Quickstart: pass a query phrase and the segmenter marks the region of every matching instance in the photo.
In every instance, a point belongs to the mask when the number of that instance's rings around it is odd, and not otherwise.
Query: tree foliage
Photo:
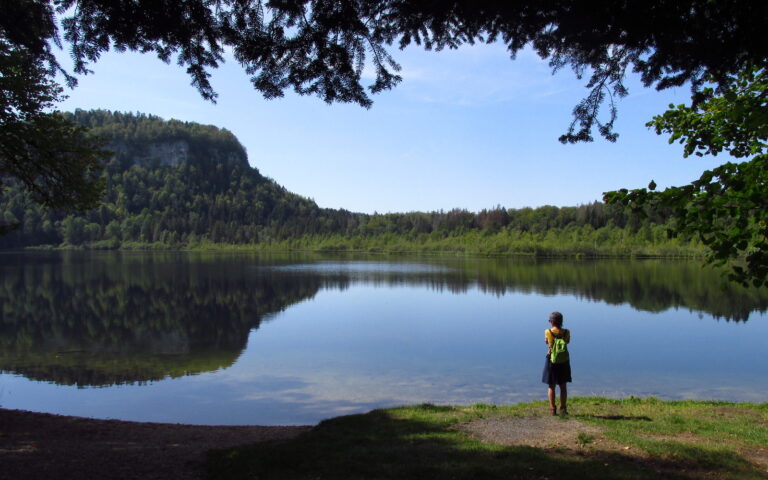
[[[216,94],[210,83],[211,71],[221,64],[229,50],[250,77],[253,87],[267,98],[283,97],[285,90],[319,97],[327,102],[350,102],[370,107],[371,95],[393,87],[400,81],[399,66],[389,50],[415,44],[432,51],[494,41],[504,44],[511,58],[529,45],[556,70],[569,66],[579,78],[586,77],[587,96],[574,107],[572,122],[561,142],[592,141],[594,129],[607,140],[615,141],[616,100],[629,94],[624,81],[629,71],[639,74],[644,86],[660,89],[689,84],[692,90],[692,106],[675,110],[658,120],[658,128],[710,151],[751,149],[740,140],[743,121],[747,130],[766,126],[761,117],[746,117],[734,98],[765,99],[759,88],[754,98],[739,92],[732,80],[751,68],[756,75],[768,66],[768,44],[763,36],[768,2],[729,0],[636,0],[584,2],[576,0],[502,2],[486,0],[421,1],[391,0],[0,0],[0,63],[35,66],[27,85],[10,81],[16,73],[3,73],[3,111],[13,112],[26,102],[39,117],[59,98],[52,76],[59,72],[71,87],[77,80],[62,69],[52,51],[62,38],[69,44],[76,74],[90,74],[89,65],[110,49],[156,54],[162,61],[183,65],[202,97],[215,102]],[[98,187],[90,181],[97,167],[97,153],[83,164],[74,160],[89,149],[57,158],[55,149],[38,139],[50,135],[63,145],[87,146],[81,132],[53,118],[39,128],[31,118],[14,135],[0,138],[17,168],[3,167],[7,175],[18,176],[28,188],[49,203],[79,208],[93,203]],[[721,246],[734,239],[736,251],[751,255],[762,248],[759,238],[761,219],[732,226],[728,219],[718,216],[719,233],[701,230],[703,240],[713,248],[715,262],[735,251]],[[703,103],[714,107],[716,129],[707,131],[707,116],[697,117]],[[681,217],[679,232],[711,225]],[[725,191],[736,191],[721,180],[731,166],[709,177]],[[715,113],[718,97],[735,106],[728,114]],[[727,212],[702,200],[703,216]],[[372,66],[375,76],[367,85],[363,73],[367,65]],[[711,183],[704,176],[692,191],[706,190]],[[761,255],[750,257],[748,270],[766,259]],[[725,228],[742,233],[744,237],[724,235]],[[671,206],[683,214],[683,203],[670,201]],[[63,185],[63,195],[45,193]],[[640,193],[624,198],[631,203],[642,197]],[[67,173],[69,181],[48,180]],[[44,101],[35,101],[35,91],[44,93]],[[67,142],[64,135],[73,135],[80,140]],[[607,103],[608,114],[600,114]],[[755,211],[751,203],[744,210]]]
[[[103,187],[98,181],[102,160],[107,156],[99,139],[87,134],[85,129],[54,113],[44,113],[61,99],[61,88],[49,78],[49,71],[41,58],[22,48],[13,47],[0,35],[0,106],[0,172],[0,190],[5,179],[12,177],[19,180],[32,194],[35,200],[49,207],[83,210],[94,207],[101,198]],[[13,228],[13,223],[0,226],[4,231]]]
[[[590,94],[574,109],[574,122],[562,141],[591,140],[593,126],[607,139],[614,140],[615,98],[628,94],[623,80],[630,69],[640,74],[644,85],[662,89],[690,82],[697,93],[708,77],[719,83],[749,62],[762,65],[768,56],[763,30],[768,7],[764,2],[690,0],[677,2],[638,0],[582,2],[576,0],[509,2],[466,0],[423,2],[400,0],[185,0],[57,0],[5,0],[2,30],[12,44],[36,52],[58,69],[49,42],[59,39],[53,14],[62,15],[63,38],[70,44],[77,74],[89,73],[89,65],[111,48],[155,53],[161,60],[185,66],[193,84],[205,99],[216,99],[209,73],[224,61],[224,51],[228,48],[250,76],[255,89],[268,98],[281,97],[288,88],[302,94],[316,95],[328,102],[353,102],[368,107],[371,103],[370,94],[394,87],[400,80],[398,64],[388,50],[415,44],[435,50],[485,42],[503,42],[512,58],[528,44],[555,69],[571,66],[579,77],[587,75]],[[363,85],[365,62],[372,66],[376,76],[369,85]],[[600,105],[609,102],[608,120],[599,120]]]
[[[289,192],[248,165],[245,150],[231,132],[210,126],[172,120],[167,122],[158,117],[97,111],[78,111],[64,118],[104,139],[112,153],[99,180],[106,188],[100,206],[78,215],[58,210],[44,210],[33,201],[17,180],[8,180],[8,190],[0,197],[0,215],[23,225],[0,240],[0,246],[11,247],[39,244],[58,244],[81,245],[102,241],[107,247],[126,242],[134,242],[167,244],[196,243],[196,239],[226,243],[245,243],[257,241],[265,235],[302,235],[305,229],[316,229],[318,222],[332,221],[314,202]]]
[[[112,153],[101,175],[106,194],[100,207],[79,214],[43,209],[17,181],[9,181],[7,191],[0,195],[0,219],[20,224],[17,230],[0,239],[0,249],[39,245],[86,246],[92,248],[145,247],[166,248],[216,243],[244,245],[295,243],[291,248],[318,249],[461,251],[497,254],[520,253],[544,256],[561,255],[649,255],[689,254],[697,249],[685,240],[668,241],[663,234],[669,216],[662,210],[645,217],[625,213],[621,207],[597,203],[575,207],[553,207],[508,209],[498,206],[475,213],[462,209],[433,212],[411,212],[368,215],[318,207],[313,201],[287,191],[249,165],[244,149],[231,132],[215,127],[145,115],[103,111],[78,111],[65,117],[104,139]]]
[[[757,286],[768,284],[768,155],[766,151],[768,136],[768,72],[763,68],[749,67],[729,79],[729,85],[702,89],[700,102],[696,106],[671,105],[669,110],[647,124],[660,133],[669,133],[670,143],[679,142],[684,145],[684,156],[726,153],[736,158],[753,157],[748,161],[741,163],[728,162],[712,170],[705,171],[700,178],[686,186],[669,188],[661,192],[655,192],[655,184],[649,185],[649,189],[625,190],[606,193],[606,201],[626,205],[638,212],[648,206],[670,208],[676,217],[675,233],[696,234],[710,250],[708,261],[720,265],[728,263],[732,265],[731,277],[743,283],[750,282]]]

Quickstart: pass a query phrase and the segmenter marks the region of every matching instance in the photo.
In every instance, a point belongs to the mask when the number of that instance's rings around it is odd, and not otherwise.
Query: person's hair
[[[551,323],[555,326],[559,328],[562,327],[563,321],[563,315],[559,312],[554,312],[550,314],[550,318],[549,319]]]

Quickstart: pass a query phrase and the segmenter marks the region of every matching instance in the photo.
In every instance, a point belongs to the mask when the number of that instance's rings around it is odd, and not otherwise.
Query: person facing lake
[[[548,398],[550,406],[550,413],[556,416],[555,391],[556,384],[560,386],[560,413],[567,416],[567,382],[572,382],[570,360],[566,345],[570,343],[570,330],[562,328],[563,316],[560,312],[552,312],[549,317],[550,329],[545,330],[545,341],[548,347],[542,378],[542,382],[548,384]]]

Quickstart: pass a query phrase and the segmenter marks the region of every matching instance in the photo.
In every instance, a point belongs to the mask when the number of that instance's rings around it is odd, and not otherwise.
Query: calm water
[[[550,311],[561,310],[572,333],[573,395],[653,395],[669,399],[687,398],[768,402],[768,378],[764,362],[768,292],[725,285],[718,274],[693,262],[633,261],[532,262],[519,260],[427,258],[285,256],[63,252],[59,253],[0,253],[0,406],[89,417],[202,424],[310,424],[328,417],[386,406],[427,402],[439,404],[510,403],[545,398],[545,387],[539,380],[546,350],[543,337]]]

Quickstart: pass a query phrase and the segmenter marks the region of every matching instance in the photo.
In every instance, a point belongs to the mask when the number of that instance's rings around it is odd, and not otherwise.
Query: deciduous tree
[[[657,116],[647,124],[658,132],[670,134],[670,143],[678,142],[684,145],[684,155],[716,155],[725,152],[736,158],[752,158],[742,163],[728,162],[712,170],[705,171],[701,177],[688,185],[669,188],[657,193],[653,181],[648,189],[624,190],[606,193],[605,198],[609,202],[623,204],[636,211],[642,211],[647,207],[672,209],[677,220],[673,234],[697,234],[710,249],[708,258],[711,263],[732,265],[730,277],[743,283],[749,282],[757,286],[768,285],[768,74],[763,67],[749,66],[730,78],[728,85],[701,89],[699,102],[695,106],[673,105],[662,115]]]
[[[50,72],[42,57],[22,47],[10,44],[7,39],[0,36],[0,189],[5,178],[13,177],[21,181],[37,201],[49,207],[83,210],[94,207],[98,202],[103,191],[99,176],[102,161],[107,155],[98,139],[88,135],[86,129],[77,125],[58,114],[48,112],[61,98],[62,88],[51,79]],[[0,231],[14,227],[7,224],[0,226]]]

